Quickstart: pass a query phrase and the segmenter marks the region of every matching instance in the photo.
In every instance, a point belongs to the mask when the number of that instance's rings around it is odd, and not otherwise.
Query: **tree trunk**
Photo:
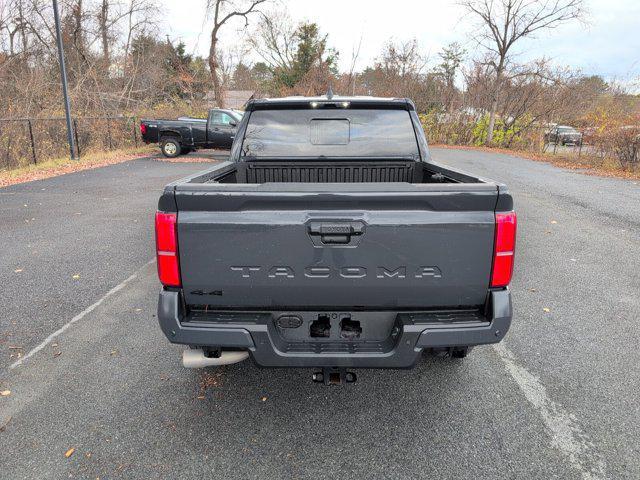
[[[497,108],[497,89],[493,96],[490,112],[489,119],[488,129],[486,138],[485,145],[491,144],[493,140],[493,133],[495,125],[495,119]]]
[[[102,45],[104,63],[108,67],[110,60],[109,44],[108,31],[108,25],[109,7],[109,0],[102,0],[101,8],[100,13],[98,19]]]
[[[218,73],[218,66],[219,68],[217,53],[217,45],[218,41],[217,36],[217,30],[214,28],[211,38],[211,43],[208,60],[215,98],[218,108],[224,108],[224,94],[222,90],[222,87]]]
[[[492,93],[492,100],[490,109],[489,122],[486,140],[484,145],[489,145],[492,143],[495,124],[496,115],[498,104],[498,99],[501,85],[502,77],[504,66],[504,58],[501,58],[499,63],[496,69],[496,78]]]

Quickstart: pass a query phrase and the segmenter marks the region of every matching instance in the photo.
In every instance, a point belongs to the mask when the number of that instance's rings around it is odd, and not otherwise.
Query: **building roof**
[[[227,90],[224,94],[224,107],[230,109],[240,109],[244,108],[245,104],[254,97],[256,91],[250,90]],[[212,106],[219,106],[213,91],[209,91],[205,96],[205,100],[212,104]]]

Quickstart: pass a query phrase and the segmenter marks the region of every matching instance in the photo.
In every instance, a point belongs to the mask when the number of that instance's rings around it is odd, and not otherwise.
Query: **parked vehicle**
[[[269,367],[317,367],[316,381],[333,382],[356,379],[346,368],[412,368],[424,350],[464,358],[473,346],[499,342],[510,327],[512,312],[509,286],[513,267],[516,221],[512,198],[504,185],[431,162],[426,139],[411,100],[329,96],[325,97],[254,100],[249,103],[227,162],[167,185],[159,201],[156,222],[158,271],[162,286],[157,315],[163,332],[171,342],[189,346],[182,358],[186,367],[228,364],[250,357],[259,365]]]
[[[186,154],[200,148],[210,148],[229,149],[233,142],[237,125],[242,117],[242,112],[234,110],[211,109],[206,119],[182,117],[176,120],[155,120],[143,119],[140,124],[140,130],[142,138],[145,143],[159,143],[162,153],[167,157],[176,157],[182,154]]]
[[[545,133],[544,138],[545,143],[551,143],[563,145],[571,144],[578,146],[582,145],[583,138],[582,134],[573,127],[560,125],[551,128],[550,130]]]

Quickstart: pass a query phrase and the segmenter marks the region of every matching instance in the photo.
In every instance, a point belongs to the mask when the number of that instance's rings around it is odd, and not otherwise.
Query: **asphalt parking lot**
[[[0,391],[11,391],[0,399],[0,461],[2,478],[399,478],[640,479],[640,354],[637,346],[640,330],[640,182],[590,176],[510,156],[482,152],[433,149],[434,160],[507,183],[515,199],[519,220],[516,272],[513,284],[515,319],[503,344],[477,348],[464,360],[426,358],[412,371],[361,371],[356,385],[325,387],[311,382],[311,370],[257,369],[250,361],[217,369],[185,370],[180,365],[180,347],[170,345],[160,332],[155,316],[158,285],[153,260],[153,213],[163,184],[206,167],[203,163],[167,163],[144,159],[0,189],[0,282],[3,286],[0,331]]]

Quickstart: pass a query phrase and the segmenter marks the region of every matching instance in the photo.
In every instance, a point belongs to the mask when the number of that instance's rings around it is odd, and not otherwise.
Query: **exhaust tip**
[[[219,366],[233,364],[245,360],[249,357],[249,352],[245,351],[222,351],[219,357],[207,357],[201,348],[195,349],[184,349],[182,358],[184,368],[203,368],[213,366]]]

